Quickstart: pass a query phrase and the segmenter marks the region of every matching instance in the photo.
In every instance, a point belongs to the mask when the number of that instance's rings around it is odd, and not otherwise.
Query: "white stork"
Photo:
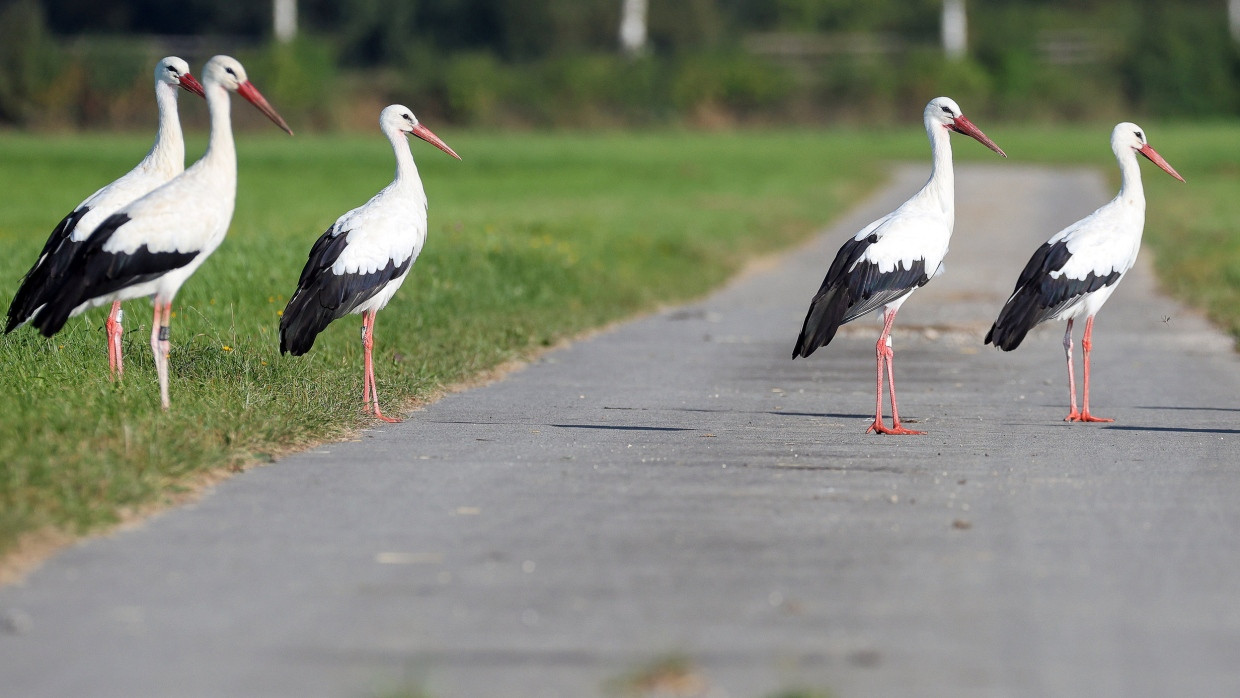
[[[122,207],[167,182],[184,170],[184,145],[177,107],[178,87],[204,97],[203,87],[190,73],[188,64],[180,58],[171,56],[160,60],[154,70],[155,95],[159,113],[158,128],[154,145],[142,161],[131,171],[97,191],[81,203],[55,227],[35,263],[25,276],[9,308],[5,332],[10,332],[29,321],[42,307],[48,295],[60,285],[64,273],[75,253],[95,228]],[[113,303],[106,325],[109,363],[113,377],[124,375],[121,348],[122,318],[120,300]]]
[[[99,225],[76,253],[59,288],[47,300],[45,308],[34,319],[34,325],[49,338],[61,329],[71,314],[116,300],[154,296],[154,311],[151,341],[159,379],[162,408],[169,409],[167,356],[170,348],[168,339],[171,302],[182,284],[222,242],[232,218],[236,191],[236,155],[231,125],[229,91],[236,91],[291,135],[292,131],[247,78],[243,65],[229,56],[215,56],[204,67],[203,82],[211,123],[207,150],[201,158],[179,176],[123,208]]]
[[[386,422],[402,421],[382,414],[378,401],[372,359],[374,318],[403,284],[426,239],[428,201],[405,134],[413,134],[459,160],[459,156],[417,119],[405,105],[391,105],[383,109],[378,120],[382,131],[391,143],[396,159],[395,179],[363,205],[340,216],[314,243],[297,286],[280,320],[281,352],[299,356],[310,350],[317,335],[334,320],[350,314],[361,314],[364,357],[363,403],[365,411]]]
[[[1067,319],[1067,326],[1063,341],[1067,363],[1071,411],[1064,421],[1109,422],[1114,420],[1092,416],[1089,409],[1091,336],[1094,317],[1137,260],[1144,224],[1145,202],[1137,153],[1143,155],[1169,174],[1182,182],[1183,178],[1148,144],[1144,131],[1136,124],[1125,122],[1116,125],[1111,134],[1111,146],[1119,165],[1123,181],[1118,195],[1093,213],[1062,230],[1037,249],[1018,278],[1014,291],[984,341],[1008,352],[1017,348],[1031,329],[1046,320]],[[1072,351],[1072,333],[1074,318],[1085,317],[1085,326],[1081,344],[1083,348],[1083,399],[1080,412],[1077,408]]]
[[[931,145],[933,168],[927,184],[893,212],[867,226],[841,246],[817,294],[813,297],[792,357],[806,357],[832,340],[841,325],[882,308],[883,327],[876,345],[877,365],[876,417],[867,430],[885,434],[923,434],[901,426],[896,401],[890,331],[900,305],[917,289],[942,272],[954,221],[954,177],[949,132],[953,131],[970,136],[1006,158],[1005,152],[965,117],[955,101],[944,96],[931,100],[924,110],[924,123]],[[883,394],[884,366],[889,384],[894,427],[883,425]]]

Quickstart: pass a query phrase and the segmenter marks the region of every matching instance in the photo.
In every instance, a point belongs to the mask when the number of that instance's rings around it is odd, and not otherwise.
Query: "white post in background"
[[[1231,35],[1235,41],[1240,42],[1240,0],[1228,0],[1228,10],[1229,26]]]
[[[967,20],[964,0],[944,0],[943,5],[941,25],[941,34],[944,53],[949,59],[956,60],[963,59],[967,52]],[[1229,0],[1229,2],[1236,3],[1240,0]]]
[[[297,7],[296,0],[273,0],[273,26],[275,38],[282,43],[286,43],[294,39],[297,33]]]
[[[648,0],[623,0],[619,36],[622,49],[631,56],[641,54],[645,50],[647,39],[647,14]]]

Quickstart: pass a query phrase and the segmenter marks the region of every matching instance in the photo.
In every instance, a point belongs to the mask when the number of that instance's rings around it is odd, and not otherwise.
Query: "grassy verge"
[[[1193,128],[1167,128],[1165,140],[1160,133],[1153,143],[1165,157],[1173,156],[1185,165],[1174,165],[1187,180],[1184,186],[1160,186],[1149,192],[1146,239],[1156,255],[1155,262],[1164,287],[1184,301],[1207,311],[1211,319],[1240,341],[1240,195],[1240,126],[1228,125]]]
[[[377,322],[377,373],[382,399],[391,409],[583,330],[710,289],[753,257],[803,237],[880,179],[879,163],[864,157],[870,137],[825,139],[798,133],[738,135],[483,135],[442,133],[465,159],[458,163],[417,141],[413,144],[431,202],[429,241],[410,278]],[[328,329],[308,356],[294,359],[277,353],[277,315],[292,290],[312,241],[341,213],[361,203],[390,180],[394,165],[387,143],[376,133],[369,136],[241,139],[238,206],[229,238],[177,297],[172,324],[172,412],[160,412],[149,347],[150,304],[139,300],[127,304],[125,382],[108,381],[100,309],[73,320],[50,341],[27,327],[0,339],[0,554],[26,533],[51,529],[77,533],[112,524],[126,511],[158,501],[200,471],[257,462],[368,423],[360,414],[360,352],[357,320],[342,320]],[[147,148],[146,138],[79,135],[54,139],[0,134],[0,245],[0,295],[6,304],[54,223],[89,192],[130,167]]]
[[[1153,253],[1156,268],[1163,287],[1185,302],[1205,310],[1213,321],[1240,341],[1240,195],[1240,124],[1175,124],[1143,123],[1152,146],[1187,180],[1180,184],[1141,158],[1148,210],[1143,241]],[[1098,166],[1118,188],[1119,175],[1107,142],[1112,124],[1042,128],[999,129],[997,138],[1013,159]]]
[[[883,162],[895,158],[926,159],[926,143],[918,128],[885,133],[846,131],[715,134],[665,133],[624,135],[442,134],[466,159],[459,163],[418,142],[413,143],[431,201],[430,239],[409,280],[377,321],[377,375],[385,406],[429,398],[439,389],[575,333],[672,301],[700,295],[739,269],[749,259],[806,237],[880,180]],[[376,134],[366,136],[241,139],[238,207],[229,239],[183,289],[173,309],[172,412],[161,413],[148,347],[150,304],[136,301],[127,305],[127,380],[117,386],[108,381],[100,309],[76,319],[51,341],[26,328],[0,339],[0,557],[23,536],[39,531],[85,532],[109,524],[184,487],[196,473],[257,462],[367,424],[360,414],[360,350],[355,319],[336,322],[304,358],[278,356],[277,320],[312,242],[340,213],[363,202],[390,179],[393,165],[386,143]],[[1240,334],[1240,239],[1231,229],[1240,216],[1235,152],[1219,145],[1240,142],[1238,126],[1164,127],[1151,123],[1151,141],[1189,181],[1184,186],[1147,166],[1148,236],[1167,287],[1210,310],[1217,321]],[[50,139],[0,133],[0,245],[0,298],[6,304],[54,223],[84,196],[129,167],[147,148],[146,137],[81,135]],[[1107,141],[1110,125],[1033,129],[982,125],[1018,162],[1034,160],[1095,165],[1116,176]],[[992,160],[991,153],[958,142],[958,159]]]

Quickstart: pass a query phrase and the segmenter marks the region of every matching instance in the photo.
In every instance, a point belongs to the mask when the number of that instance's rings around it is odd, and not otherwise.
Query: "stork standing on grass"
[[[395,180],[364,204],[342,215],[313,245],[297,286],[280,320],[281,352],[299,356],[310,350],[316,338],[332,321],[350,314],[361,314],[364,360],[363,410],[388,423],[401,421],[382,414],[377,397],[372,358],[374,318],[403,284],[426,239],[428,202],[406,136],[411,133],[459,160],[459,156],[420,122],[405,105],[391,105],[382,110],[379,120],[380,128],[392,145],[396,160]]]
[[[159,115],[156,139],[149,153],[133,170],[97,191],[80,204],[55,227],[36,261],[24,278],[9,308],[5,330],[7,334],[28,321],[43,308],[47,296],[58,288],[75,253],[97,226],[121,208],[170,180],[184,170],[184,145],[177,107],[178,87],[204,97],[203,87],[190,73],[188,64],[180,58],[171,56],[158,61],[154,71],[155,92]],[[122,317],[120,300],[115,300],[106,323],[109,364],[112,376],[117,379],[123,375],[121,348]]]
[[[1037,249],[1018,278],[1015,289],[984,341],[1008,352],[1018,347],[1030,330],[1046,320],[1067,319],[1063,342],[1067,363],[1071,410],[1064,421],[1113,422],[1090,414],[1090,360],[1093,318],[1137,260],[1144,225],[1145,202],[1137,153],[1147,158],[1164,171],[1182,182],[1183,178],[1148,144],[1144,131],[1136,124],[1125,122],[1116,125],[1111,134],[1111,146],[1119,165],[1123,181],[1118,195],[1093,213],[1062,230]],[[1083,399],[1080,412],[1077,408],[1072,349],[1073,322],[1078,316],[1086,319],[1081,343],[1083,350]]]
[[[882,308],[883,326],[876,346],[877,364],[877,391],[875,420],[867,430],[885,434],[923,434],[901,426],[896,401],[890,331],[899,308],[913,292],[941,272],[954,224],[954,177],[949,131],[968,135],[1005,158],[1005,152],[967,119],[952,98],[940,97],[930,101],[924,110],[924,123],[931,146],[933,165],[931,176],[923,188],[893,212],[865,227],[840,248],[817,294],[813,297],[792,357],[806,357],[832,340],[841,325]],[[889,385],[894,426],[887,428],[883,422],[883,396],[884,368]]]
[[[163,409],[169,409],[168,377],[169,327],[172,301],[180,287],[221,243],[231,222],[235,202],[237,173],[235,148],[231,125],[229,92],[238,92],[290,135],[291,129],[248,79],[242,64],[229,56],[216,56],[205,64],[202,79],[211,125],[208,147],[202,158],[176,178],[128,205],[98,225],[76,253],[58,289],[47,300],[45,308],[34,319],[34,324],[48,338],[60,330],[71,314],[117,300],[154,295],[154,311],[151,340],[159,381]]]

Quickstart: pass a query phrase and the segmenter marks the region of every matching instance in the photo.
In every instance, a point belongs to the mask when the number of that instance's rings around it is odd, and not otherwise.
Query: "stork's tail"
[[[282,354],[287,353],[297,356],[307,353],[312,347],[317,337],[336,317],[332,309],[324,308],[317,300],[317,294],[311,293],[309,289],[298,289],[287,305],[280,319],[280,349]]]
[[[50,294],[46,301],[34,316],[31,322],[45,337],[52,337],[61,330],[73,312],[82,302],[82,297],[88,284],[83,276],[70,276],[64,282]]]
[[[841,324],[850,305],[847,290],[838,286],[829,289],[818,295],[812,301],[794,350],[792,358],[807,357],[820,347],[827,345],[832,340]]]
[[[1020,345],[1026,336],[1041,320],[1042,310],[1038,305],[1034,294],[1021,289],[1003,306],[998,318],[988,332],[984,340],[984,344],[991,344],[1005,351],[1012,351]]]
[[[8,334],[31,319],[38,311],[42,304],[37,300],[42,293],[41,284],[32,281],[29,274],[16,293],[9,307],[4,332]]]

